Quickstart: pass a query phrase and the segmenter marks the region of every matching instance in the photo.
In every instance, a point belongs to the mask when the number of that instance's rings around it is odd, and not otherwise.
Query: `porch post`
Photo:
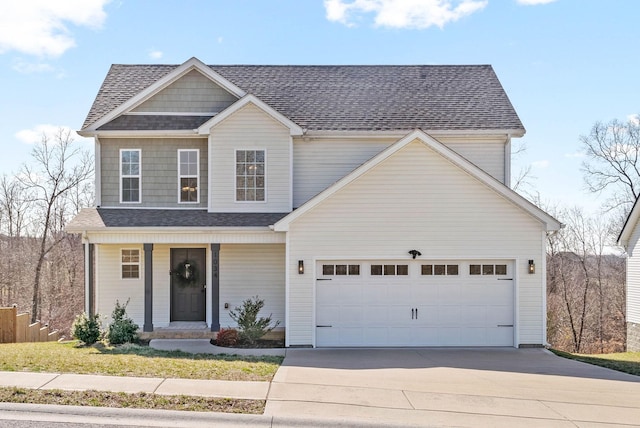
[[[212,308],[211,331],[219,331],[220,327],[220,307],[219,296],[220,292],[219,269],[219,261],[220,243],[215,244],[211,244],[212,262],[212,271],[211,276],[212,280],[211,287],[211,299]]]
[[[153,249],[153,244],[147,243],[143,244],[144,252],[144,270],[145,274],[144,283],[144,319],[143,332],[153,332],[153,318],[152,313],[153,307],[152,305],[153,301],[152,297],[153,287],[153,277],[152,273],[153,265],[152,255]]]
[[[93,316],[95,313],[95,279],[94,274],[95,252],[95,244],[90,243],[85,245],[88,245],[88,281],[87,312],[89,316]]]

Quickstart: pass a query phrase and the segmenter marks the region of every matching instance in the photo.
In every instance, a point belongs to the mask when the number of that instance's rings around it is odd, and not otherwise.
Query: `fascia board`
[[[316,206],[333,194],[365,173],[386,159],[411,142],[417,139],[492,189],[497,193],[521,208],[545,225],[547,231],[560,229],[562,226],[560,222],[506,186],[472,163],[419,129],[407,135],[397,142],[319,194],[279,221],[274,224],[274,231],[287,231],[290,223]]]
[[[290,136],[298,136],[303,135],[303,129],[291,120],[277,111],[254,95],[248,94],[200,126],[198,129],[198,134],[206,135],[210,133],[211,128],[213,128],[247,105],[252,104],[254,105],[290,130]]]
[[[379,131],[321,131],[307,130],[303,136],[313,138],[358,138],[362,137],[373,138],[386,138],[395,137],[399,139],[404,137],[408,133],[413,132],[413,130]],[[526,131],[522,129],[492,129],[490,130],[423,130],[423,132],[435,138],[442,136],[469,137],[490,136],[504,136],[508,135],[514,138],[523,137]]]
[[[634,204],[626,219],[621,231],[618,237],[617,242],[618,244],[627,250],[628,244],[632,234],[640,218],[640,195],[634,203]]]
[[[199,71],[206,76],[229,92],[239,98],[245,96],[246,92],[220,75],[196,58],[193,57],[145,89],[106,114],[86,128],[82,131],[93,131],[124,113],[134,108],[194,69]]]
[[[161,138],[172,137],[179,137],[183,138],[187,137],[202,138],[202,135],[197,134],[196,130],[165,130],[167,131],[159,130],[113,130],[95,131],[79,130],[81,131],[76,131],[78,135],[85,137],[94,137],[96,136],[106,138],[121,138],[125,137],[146,138],[163,137]]]

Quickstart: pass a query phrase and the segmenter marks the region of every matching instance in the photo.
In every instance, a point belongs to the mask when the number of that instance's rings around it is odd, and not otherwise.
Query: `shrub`
[[[128,300],[123,306],[116,300],[116,305],[112,313],[112,322],[109,326],[106,338],[111,345],[116,345],[133,342],[137,339],[137,331],[139,327],[130,317],[126,316],[126,307],[130,301]]]
[[[216,345],[224,347],[233,347],[237,344],[238,340],[238,330],[231,328],[226,328],[228,329],[221,328],[218,333],[216,337]]]
[[[262,317],[258,318],[258,314],[264,305],[264,300],[256,296],[243,301],[242,306],[236,308],[229,313],[230,317],[237,322],[239,329],[239,336],[240,340],[245,341],[250,345],[255,345],[256,341],[279,325],[281,321],[277,321],[271,326],[272,318],[271,314],[267,317]]]
[[[74,321],[72,326],[71,333],[74,338],[81,341],[86,345],[92,345],[100,339],[102,333],[101,328],[101,324],[98,313],[91,316],[89,316],[84,312],[77,316]]]

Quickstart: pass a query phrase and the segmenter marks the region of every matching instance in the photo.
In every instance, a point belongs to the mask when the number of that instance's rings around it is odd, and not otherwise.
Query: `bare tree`
[[[39,238],[39,247],[37,252],[31,308],[32,322],[41,317],[41,285],[43,269],[47,255],[64,239],[63,228],[68,216],[74,214],[68,207],[67,197],[93,176],[93,162],[88,152],[75,147],[70,131],[60,128],[53,137],[43,135],[42,141],[33,149],[32,154],[34,165],[24,165],[20,177],[24,185],[34,193],[33,202],[38,207],[37,227]]]
[[[532,173],[532,165],[526,165],[518,170],[516,174],[511,177],[511,189],[532,199],[533,197],[532,192],[533,186],[533,182],[536,178]],[[520,142],[512,146],[511,157],[512,160],[519,158],[526,152],[527,148],[525,144]]]
[[[617,120],[612,120],[607,123],[598,122],[593,125],[589,134],[581,136],[580,140],[587,157],[582,166],[585,182],[589,191],[596,193],[608,190],[612,192],[612,196],[605,202],[605,207],[608,211],[620,208],[627,213],[640,193],[640,125],[637,121],[631,120],[624,122]]]

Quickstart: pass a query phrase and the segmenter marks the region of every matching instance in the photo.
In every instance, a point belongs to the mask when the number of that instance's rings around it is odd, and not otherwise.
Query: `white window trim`
[[[130,149],[120,149],[119,152],[118,166],[119,168],[119,198],[121,204],[138,204],[142,203],[142,164],[141,149]],[[139,171],[138,175],[123,175],[122,170],[122,153],[126,151],[138,151],[139,167]],[[139,187],[138,192],[138,201],[123,201],[123,178],[138,178]]]
[[[268,187],[267,176],[267,152],[266,148],[238,148],[234,150],[234,158],[233,162],[234,168],[234,181],[233,185],[234,193],[234,202],[240,204],[263,204],[267,203],[268,197],[267,191]],[[264,193],[265,193],[263,201],[241,201],[237,200],[237,180],[238,176],[237,171],[237,151],[264,151]]]
[[[177,188],[178,192],[177,199],[178,204],[182,204],[191,205],[200,203],[201,186],[200,173],[200,149],[177,149],[177,173],[178,179]],[[183,152],[191,152],[195,151],[196,153],[197,172],[195,176],[197,183],[197,197],[196,201],[192,202],[186,201],[181,201],[181,185],[180,183],[182,178],[195,178],[191,175],[182,175],[180,169],[181,164],[180,159],[180,154]]]
[[[140,280],[142,278],[141,263],[142,253],[140,248],[120,248],[120,276],[121,280],[127,281],[131,280],[136,281]],[[132,266],[137,265],[138,267],[138,278],[127,278],[123,277],[122,273],[122,269],[124,265],[128,266]],[[138,251],[138,262],[123,262],[122,259],[123,251]]]

